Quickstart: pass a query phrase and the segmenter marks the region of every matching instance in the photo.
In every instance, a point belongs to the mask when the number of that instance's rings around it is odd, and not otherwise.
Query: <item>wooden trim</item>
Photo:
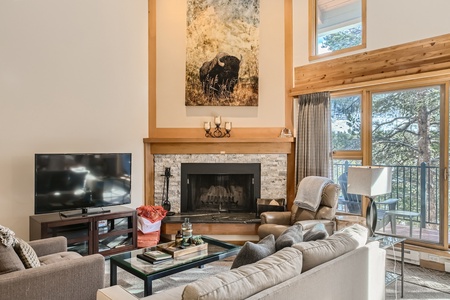
[[[148,62],[148,75],[149,77],[148,94],[149,99],[148,104],[148,132],[149,136],[153,136],[155,132],[156,128],[156,64],[157,59],[156,52],[156,0],[148,0]]]
[[[390,82],[395,81],[395,78],[400,77],[404,80],[404,76],[421,74],[430,72],[441,71],[449,75],[450,63],[450,47],[448,46],[450,42],[450,34],[440,36],[421,40],[353,55],[307,65],[295,68],[295,78],[294,89],[290,91],[292,95],[314,91],[318,89],[326,89],[339,87],[343,88],[349,86],[355,88],[359,83],[359,86],[368,86],[368,82],[385,80],[389,79]]]
[[[449,104],[448,100],[450,96],[449,93],[450,83],[447,82],[441,86],[441,117],[441,134],[440,149],[441,157],[440,164],[440,192],[441,190],[440,198],[443,204],[441,205],[440,214],[441,225],[440,230],[440,236],[444,246],[448,249],[449,245],[449,231],[448,233],[449,225],[449,200],[448,196],[449,194],[448,179],[445,175],[445,171],[449,166]]]

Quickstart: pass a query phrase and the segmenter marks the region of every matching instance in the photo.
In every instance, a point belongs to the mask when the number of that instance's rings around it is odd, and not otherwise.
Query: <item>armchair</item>
[[[325,227],[328,233],[331,235],[335,229],[336,224],[334,219],[338,202],[338,197],[340,190],[339,185],[333,183],[325,186],[322,192],[321,201],[319,207],[315,212],[300,208],[297,205],[293,204],[290,211],[280,212],[265,212],[260,215],[261,220],[261,224],[258,229],[259,238],[261,239],[270,234],[274,234],[275,238],[276,238],[290,226],[294,225],[296,223],[302,225],[304,230],[308,230],[318,223],[322,223]]]
[[[36,253],[39,259],[41,266],[0,274],[0,299],[36,299],[57,300],[61,299],[70,300],[92,300],[96,299],[96,291],[104,287],[104,271],[105,265],[103,256],[99,254],[88,255],[84,257],[75,252],[67,252],[67,241],[65,237],[57,237],[31,241],[28,243]]]

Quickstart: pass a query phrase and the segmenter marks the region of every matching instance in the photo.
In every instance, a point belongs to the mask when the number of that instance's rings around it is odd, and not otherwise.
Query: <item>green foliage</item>
[[[330,51],[334,51],[348,48],[360,45],[362,44],[362,33],[361,26],[356,26],[358,27],[354,27],[334,33],[329,34],[323,37],[323,42],[320,48],[324,48]]]

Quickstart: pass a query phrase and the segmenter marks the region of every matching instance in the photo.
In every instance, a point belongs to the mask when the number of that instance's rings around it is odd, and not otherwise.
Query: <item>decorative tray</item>
[[[208,245],[209,244],[205,243],[199,245],[195,245],[185,246],[184,248],[175,246],[175,242],[170,242],[172,243],[167,243],[159,245],[157,245],[157,249],[168,253],[172,255],[173,258],[176,258],[185,255],[200,251],[206,250],[208,249]]]

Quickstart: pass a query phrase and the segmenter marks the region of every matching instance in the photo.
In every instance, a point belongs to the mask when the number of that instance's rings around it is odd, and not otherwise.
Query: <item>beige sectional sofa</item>
[[[146,300],[171,299],[274,299],[306,299],[310,300],[319,299],[347,300],[352,299],[365,300],[363,299],[377,300],[384,299],[385,291],[385,251],[379,248],[378,242],[371,242],[366,244],[367,236],[367,229],[359,225],[353,225],[323,240],[298,243],[280,250],[269,256],[262,259],[255,263],[247,265],[181,286],[142,298]],[[114,286],[97,291],[97,300],[116,299],[126,300],[137,299],[118,286]]]

